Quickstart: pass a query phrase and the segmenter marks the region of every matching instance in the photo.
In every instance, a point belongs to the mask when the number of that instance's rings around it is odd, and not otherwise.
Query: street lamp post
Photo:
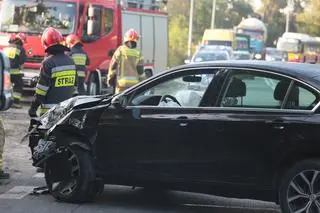
[[[286,16],[286,21],[285,32],[289,32],[290,28],[289,30],[290,22],[290,15],[294,10],[294,1],[292,0],[287,0],[287,6],[285,8],[281,9],[280,8],[280,12],[285,14]]]
[[[193,23],[193,18],[194,4],[194,0],[190,0],[190,12],[189,16],[190,14],[189,21],[189,29],[188,44],[188,55],[189,59],[191,57],[191,53],[192,39]]]
[[[211,29],[214,29],[215,25],[215,19],[216,5],[216,0],[213,0],[212,7],[212,14],[211,25]]]
[[[289,32],[290,18],[290,12],[288,11],[286,11],[286,27],[285,32]]]

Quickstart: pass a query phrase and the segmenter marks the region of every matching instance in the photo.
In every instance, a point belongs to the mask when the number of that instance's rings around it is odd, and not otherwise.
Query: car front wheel
[[[283,213],[320,213],[320,162],[319,158],[314,160],[306,160],[298,163],[293,166],[284,176],[280,185],[279,192],[280,206]]]
[[[45,164],[45,179],[49,190],[53,197],[60,201],[76,203],[83,202],[87,202],[93,200],[97,194],[101,191],[101,184],[99,185],[97,181],[93,162],[92,158],[88,152],[77,147],[68,147],[65,151],[47,161]]]

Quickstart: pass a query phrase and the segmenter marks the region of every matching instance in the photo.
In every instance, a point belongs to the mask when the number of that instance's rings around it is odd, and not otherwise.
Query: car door
[[[285,98],[287,102],[296,102],[295,97],[286,96],[288,89],[293,81],[289,78],[278,75],[274,73],[261,70],[253,70],[231,69],[226,79],[218,101],[211,107],[203,109],[199,118],[202,122],[202,128],[204,133],[201,138],[203,149],[198,153],[203,163],[203,173],[201,177],[208,182],[231,186],[235,184],[243,186],[250,186],[263,185],[266,187],[270,186],[271,175],[274,170],[276,150],[285,142],[287,133],[290,128],[290,121],[300,119],[301,115],[283,110]]]
[[[97,140],[100,141],[98,150],[107,150],[105,154],[100,154],[104,163],[109,171],[111,167],[115,172],[120,172],[120,175],[128,174],[132,177],[145,180],[159,180],[166,181],[176,179],[181,170],[188,170],[185,159],[186,149],[192,148],[185,145],[188,129],[197,119],[198,115],[198,108],[206,94],[207,89],[214,78],[215,74],[215,70],[203,68],[201,69],[194,69],[175,72],[165,75],[145,85],[138,88],[128,96],[129,100],[128,106],[121,111],[115,111],[106,110],[103,114],[100,122]]]

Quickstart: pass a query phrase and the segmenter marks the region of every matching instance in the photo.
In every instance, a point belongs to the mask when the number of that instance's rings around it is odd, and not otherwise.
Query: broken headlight
[[[42,128],[46,129],[50,129],[52,127],[69,112],[73,107],[78,98],[75,97],[73,98],[71,98],[58,104],[52,108],[50,110],[40,117],[41,127]]]

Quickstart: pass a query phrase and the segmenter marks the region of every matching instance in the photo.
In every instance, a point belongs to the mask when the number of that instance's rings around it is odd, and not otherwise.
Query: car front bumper
[[[28,69],[24,69],[23,72],[23,78],[24,90],[34,90],[39,79],[39,72],[38,70]]]

